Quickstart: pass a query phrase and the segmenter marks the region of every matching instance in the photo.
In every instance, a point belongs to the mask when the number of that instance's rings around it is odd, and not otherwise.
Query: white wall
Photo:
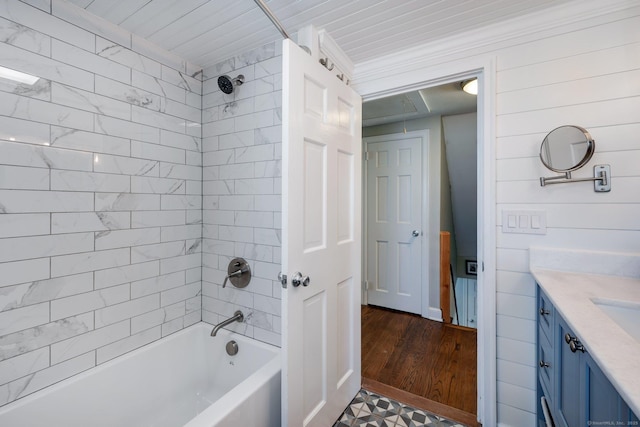
[[[281,307],[281,287],[277,280],[281,259],[281,107],[282,103],[281,84],[281,42],[275,42],[243,54],[205,70],[203,89],[204,232],[203,251],[203,320],[213,324],[232,316],[235,310],[240,309],[245,314],[246,322],[229,326],[236,331],[265,342],[280,345]],[[223,290],[222,285],[229,261],[235,257],[244,257],[249,263],[254,277],[246,288],[238,289],[229,284]],[[234,77],[243,73],[246,82],[229,95],[222,94],[217,85],[217,79],[222,73]]]
[[[200,69],[64,2],[34,1],[41,9],[13,0],[0,2],[0,65],[41,77],[33,87],[0,78],[0,406],[190,325],[201,320],[201,137],[200,126],[201,88]]]
[[[443,127],[444,141],[446,148],[446,157],[451,185],[451,199],[454,223],[456,232],[455,236],[457,251],[457,257],[453,262],[456,267],[457,275],[463,277],[475,278],[477,276],[467,275],[465,260],[477,260],[477,211],[472,208],[477,206],[477,114],[473,113],[443,116]]]
[[[393,88],[400,80],[411,86],[453,68],[476,67],[479,62],[495,61],[497,72],[494,77],[496,85],[496,132],[497,203],[495,210],[498,226],[496,231],[497,245],[497,411],[499,426],[535,426],[535,283],[528,271],[528,249],[530,245],[569,248],[590,248],[618,252],[640,252],[640,146],[638,142],[640,126],[640,8],[633,1],[603,2],[578,2],[481,33],[477,31],[466,39],[439,42],[439,46],[426,46],[424,52],[410,51],[377,61],[384,70],[377,72],[375,64],[358,64],[353,84],[362,93]],[[591,175],[594,164],[606,163],[612,166],[612,192],[595,194],[591,183],[564,184],[540,188],[538,177],[551,174],[539,162],[538,149],[546,133],[562,124],[576,124],[588,129],[596,141],[596,153],[585,169],[573,174],[578,177]],[[500,224],[503,209],[544,209],[547,214],[547,235],[502,234]],[[384,78],[391,74],[394,80]]]

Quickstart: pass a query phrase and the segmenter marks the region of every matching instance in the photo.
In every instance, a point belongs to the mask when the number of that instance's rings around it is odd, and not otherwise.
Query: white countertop
[[[606,299],[630,302],[640,304],[640,278],[612,276],[597,274],[559,271],[531,266],[531,271],[537,282],[548,296],[556,309],[565,320],[589,353],[635,414],[640,416],[640,342],[631,336],[594,304],[592,299]]]

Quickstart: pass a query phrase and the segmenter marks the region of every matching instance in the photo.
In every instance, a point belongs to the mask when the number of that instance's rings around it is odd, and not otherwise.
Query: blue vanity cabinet
[[[556,347],[555,361],[557,374],[555,379],[556,391],[554,418],[556,425],[562,427],[573,427],[581,426],[581,413],[583,412],[581,394],[581,367],[580,358],[581,354],[578,352],[572,352],[568,344],[565,340],[567,333],[571,337],[576,337],[561,316],[557,313],[555,325],[556,335],[555,349]]]
[[[563,317],[558,313],[542,290],[538,287],[538,321],[537,344],[538,368],[538,398],[545,397],[554,425],[560,427],[579,427],[591,425],[639,425],[637,416],[632,412],[586,349],[582,345]],[[538,426],[545,426],[545,420],[541,403],[538,401]]]

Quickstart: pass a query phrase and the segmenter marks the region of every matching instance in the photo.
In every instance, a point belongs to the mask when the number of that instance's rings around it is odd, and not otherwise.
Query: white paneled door
[[[421,315],[422,259],[422,137],[407,134],[395,134],[364,139],[367,155],[366,168],[366,198],[367,202],[366,247],[367,270],[366,279],[368,284],[367,303]]]
[[[283,328],[282,332],[283,376],[283,425],[291,427],[310,426],[326,427],[333,424],[360,388],[361,379],[360,342],[361,224],[361,97],[291,41],[285,40],[283,46],[283,262],[283,271],[288,277],[287,289],[283,291]]]

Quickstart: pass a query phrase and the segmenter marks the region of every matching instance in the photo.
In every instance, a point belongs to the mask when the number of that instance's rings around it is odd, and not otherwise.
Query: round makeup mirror
[[[556,128],[546,135],[542,143],[540,150],[540,157],[543,164],[549,169],[556,172],[569,172],[578,169],[586,164],[591,158],[595,150],[595,142],[587,130],[578,126],[568,125]]]

